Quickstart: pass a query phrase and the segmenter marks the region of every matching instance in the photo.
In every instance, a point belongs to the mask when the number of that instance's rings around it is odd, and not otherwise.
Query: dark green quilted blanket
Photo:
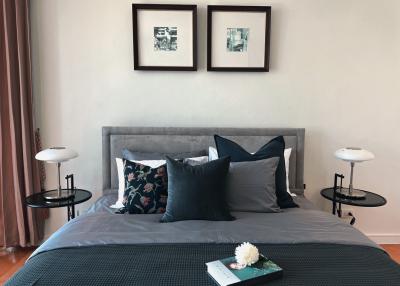
[[[29,260],[24,267],[9,280],[6,285],[53,285],[151,285],[215,285],[206,273],[206,262],[226,257],[232,256],[236,244],[166,244],[162,245],[109,245],[58,249],[39,254]],[[268,283],[268,285],[373,285],[400,285],[400,266],[390,259],[388,255],[381,250],[369,247],[328,244],[258,244],[260,251],[274,261],[284,269],[283,278]]]

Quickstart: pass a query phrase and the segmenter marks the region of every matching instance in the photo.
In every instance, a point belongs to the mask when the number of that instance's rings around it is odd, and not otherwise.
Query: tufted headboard
[[[289,185],[292,191],[298,194],[303,194],[304,190],[304,141],[305,129],[301,128],[198,128],[158,127],[102,127],[102,148],[103,188],[103,193],[107,193],[118,188],[118,181],[115,157],[121,157],[121,150],[125,148],[137,151],[146,152],[159,152],[163,153],[184,152],[204,150],[208,150],[208,146],[215,146],[213,135],[216,134],[226,137],[237,142],[250,152],[254,152],[271,139],[279,135],[283,135],[286,143],[286,148],[292,148],[289,167]]]

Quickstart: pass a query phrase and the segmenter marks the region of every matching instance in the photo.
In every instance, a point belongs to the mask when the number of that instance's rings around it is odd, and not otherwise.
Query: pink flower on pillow
[[[151,200],[149,197],[143,197],[140,199],[143,206],[145,207],[150,204]]]
[[[147,183],[144,187],[144,191],[147,192],[151,192],[153,189],[154,185],[150,183]]]
[[[155,178],[162,177],[166,176],[166,171],[164,167],[161,167],[157,169],[157,175],[156,173]]]
[[[129,173],[127,179],[129,182],[133,180],[135,177],[134,178],[134,173]]]

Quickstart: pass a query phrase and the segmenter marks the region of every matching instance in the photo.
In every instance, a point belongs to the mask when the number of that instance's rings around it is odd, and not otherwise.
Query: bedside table
[[[332,215],[338,215],[338,217],[342,217],[341,205],[343,204],[361,207],[377,207],[385,205],[387,201],[384,197],[372,192],[364,191],[367,195],[362,199],[352,199],[340,197],[336,195],[334,197],[334,188],[326,188],[321,190],[321,195],[328,200],[332,201]],[[352,226],[355,222],[355,218],[352,214],[348,214],[353,217],[350,223]],[[346,189],[347,188],[341,188]]]
[[[47,191],[31,195],[27,197],[25,201],[28,206],[34,208],[52,208],[67,207],[67,216],[69,221],[75,217],[75,205],[82,203],[90,199],[92,196],[91,192],[86,190],[80,189],[74,189],[75,195],[67,199],[55,200],[46,200],[44,196],[48,192],[55,191],[53,190]],[[68,190],[67,188],[62,190]]]

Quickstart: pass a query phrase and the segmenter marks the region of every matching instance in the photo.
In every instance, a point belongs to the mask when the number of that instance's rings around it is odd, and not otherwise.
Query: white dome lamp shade
[[[77,157],[78,153],[71,149],[68,149],[64,147],[54,147],[47,149],[43,150],[36,154],[35,158],[41,161],[45,161],[49,163],[59,163],[64,162]]]
[[[74,150],[63,147],[52,147],[47,149],[43,150],[36,154],[35,158],[38,160],[47,162],[48,163],[56,163],[58,171],[58,186],[57,190],[45,192],[47,193],[43,196],[48,200],[58,200],[65,199],[72,196],[71,190],[62,189],[61,184],[60,171],[61,163],[77,157],[78,157],[78,153]]]
[[[371,160],[375,158],[374,154],[364,149],[356,147],[345,147],[347,148],[342,148],[336,151],[334,155],[337,158],[350,163],[351,167],[350,180],[349,188],[345,191],[344,195],[351,198],[360,199],[366,196],[365,191],[354,189],[353,186],[353,172],[355,163],[358,163]]]

